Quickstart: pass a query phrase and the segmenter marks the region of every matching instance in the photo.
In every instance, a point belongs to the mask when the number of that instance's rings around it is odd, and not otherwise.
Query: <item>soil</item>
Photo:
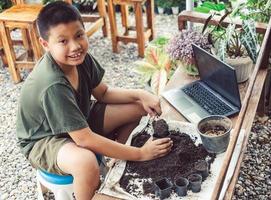
[[[182,187],[182,186],[186,186],[187,184],[187,182],[183,179],[177,179],[176,181],[176,185]]]
[[[214,126],[215,127],[211,126],[207,126],[202,128],[201,132],[206,135],[211,136],[217,136],[225,134],[227,130],[226,129],[225,127],[218,125]]]
[[[163,179],[158,181],[157,180],[156,185],[161,189],[159,190],[163,190],[170,187],[172,186],[166,181],[168,180],[164,179]]]
[[[158,138],[163,138],[168,136],[169,134],[169,130],[167,129],[169,129],[168,125],[164,119],[160,119],[156,121],[153,121],[152,126],[153,124],[154,133],[153,135]]]
[[[133,180],[138,178],[143,180],[143,195],[154,194],[154,182],[163,178],[167,178],[173,183],[177,178],[182,177],[187,178],[191,174],[196,173],[196,170],[194,168],[195,163],[199,160],[208,160],[209,163],[212,163],[215,157],[215,154],[211,154],[207,152],[201,144],[198,146],[195,145],[193,140],[187,134],[174,131],[170,131],[169,137],[173,140],[173,146],[171,152],[167,155],[161,158],[149,161],[139,162],[128,161],[123,175],[120,181],[120,186],[125,189],[129,193],[131,193],[136,196],[141,194],[137,193],[134,188]],[[150,136],[150,135],[143,131],[132,140],[132,146],[140,147],[143,146]]]
[[[206,171],[204,170],[208,169],[208,164],[204,161],[198,161],[195,165],[195,169],[199,171]]]

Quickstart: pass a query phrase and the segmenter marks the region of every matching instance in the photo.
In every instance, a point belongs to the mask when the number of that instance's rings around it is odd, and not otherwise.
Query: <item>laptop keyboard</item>
[[[205,87],[200,84],[194,84],[189,87],[182,89],[184,93],[188,95],[190,97],[195,101],[210,114],[213,115],[223,115],[233,110],[213,94],[206,89]]]

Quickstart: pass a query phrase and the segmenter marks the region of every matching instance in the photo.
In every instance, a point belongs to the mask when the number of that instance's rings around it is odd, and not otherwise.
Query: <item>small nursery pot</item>
[[[202,176],[198,174],[192,174],[188,176],[189,185],[192,191],[193,192],[195,193],[200,192],[201,188],[202,180]]]
[[[161,179],[157,181],[155,181],[155,195],[161,199],[164,199],[170,196],[170,195],[173,185],[169,180],[170,179],[164,178]]]
[[[208,162],[204,160],[198,160],[200,161],[196,162],[195,167],[194,167],[197,172],[197,173],[201,174],[201,175],[204,181],[208,176],[209,175],[209,171]]]
[[[200,135],[203,145],[208,152],[211,153],[215,153],[217,154],[225,152],[228,146],[230,138],[230,132],[232,128],[232,123],[231,121],[228,117],[219,115],[213,115],[206,117],[199,121],[197,125],[197,130]]]
[[[175,180],[176,193],[180,196],[186,196],[187,194],[187,188],[189,184],[189,182],[186,178],[182,177],[179,178]]]

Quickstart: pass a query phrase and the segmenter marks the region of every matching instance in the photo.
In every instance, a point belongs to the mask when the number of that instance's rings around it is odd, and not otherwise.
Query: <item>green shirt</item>
[[[22,87],[17,117],[16,131],[22,151],[27,157],[35,142],[47,136],[62,134],[73,131],[88,127],[87,119],[93,104],[90,102],[92,89],[96,87],[101,82],[104,72],[104,71],[96,60],[88,53],[83,63],[77,67],[79,76],[79,87],[76,92],[60,68],[49,53],[46,53],[39,61],[33,70],[29,75]]]

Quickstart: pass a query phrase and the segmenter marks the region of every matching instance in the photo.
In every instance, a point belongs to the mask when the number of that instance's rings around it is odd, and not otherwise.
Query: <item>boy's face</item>
[[[49,51],[57,63],[62,67],[71,67],[76,66],[82,63],[84,59],[88,49],[88,42],[86,34],[84,29],[80,21],[73,21],[66,24],[63,23],[50,28],[48,32],[48,41],[44,40],[45,39],[40,38],[40,42],[46,51]]]

